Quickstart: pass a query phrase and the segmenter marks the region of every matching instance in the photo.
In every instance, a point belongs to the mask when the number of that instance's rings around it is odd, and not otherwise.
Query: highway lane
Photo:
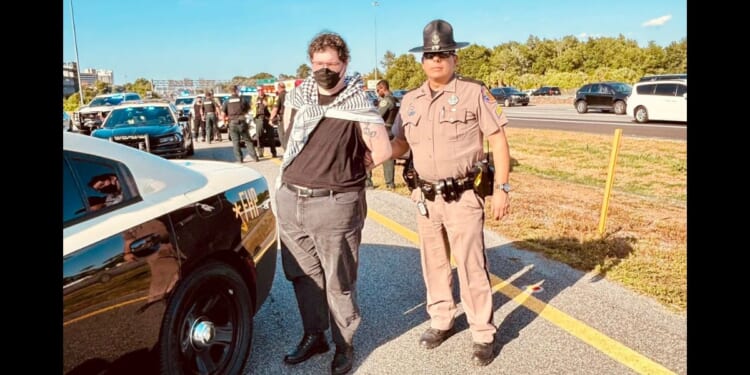
[[[525,107],[521,106],[507,107],[503,108],[510,122],[509,127],[573,131],[609,135],[614,134],[614,129],[619,128],[623,129],[623,136],[664,139],[683,141],[687,141],[687,124],[674,122],[651,122],[644,124],[635,123],[629,116],[591,111],[584,114],[579,114],[572,105],[549,104],[531,105]]]
[[[636,374],[687,374],[686,316],[668,311],[654,301],[635,294],[594,274],[583,273],[518,248],[499,233],[486,232],[487,254],[495,290],[494,321],[499,328],[495,350],[497,357],[488,367],[478,368],[471,364],[471,336],[462,308],[456,320],[456,333],[439,347],[432,350],[423,350],[418,345],[418,339],[429,323],[424,304],[424,288],[420,268],[414,206],[407,198],[388,191],[370,190],[367,195],[369,211],[363,234],[358,292],[363,319],[355,338],[355,364],[352,374]],[[270,297],[256,316],[253,345],[248,374],[328,374],[334,350],[294,366],[283,365],[282,359],[285,353],[297,344],[302,334],[299,315],[291,284],[284,278],[280,260]],[[232,161],[231,144],[225,141],[210,145],[198,143],[194,158]],[[263,159],[258,163],[246,163],[272,181],[278,176],[279,159]],[[454,295],[458,300],[458,286],[456,282]]]

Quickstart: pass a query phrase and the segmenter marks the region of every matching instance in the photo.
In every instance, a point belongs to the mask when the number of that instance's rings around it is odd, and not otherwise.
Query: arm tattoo
[[[370,129],[370,123],[364,123],[361,128],[363,136],[363,137],[366,136],[370,138],[371,138],[375,137],[376,133],[376,131],[372,129]]]

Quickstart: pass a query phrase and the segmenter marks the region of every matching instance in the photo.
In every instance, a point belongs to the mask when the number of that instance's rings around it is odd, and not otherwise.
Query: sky
[[[122,84],[145,78],[150,80],[183,79],[229,80],[237,75],[247,77],[262,73],[294,75],[301,64],[309,64],[306,48],[315,35],[323,31],[339,33],[348,44],[351,56],[348,72],[370,73],[376,65],[383,72],[380,62],[387,50],[399,56],[422,44],[422,29],[433,19],[444,19],[453,25],[455,41],[473,43],[489,48],[512,41],[525,43],[531,35],[542,39],[559,40],[566,36],[574,36],[583,41],[591,37],[623,37],[636,41],[642,48],[652,41],[663,47],[687,37],[687,0],[631,0],[618,2],[567,0],[529,0],[523,1],[485,0],[128,0],[63,0],[63,62],[79,61],[80,68],[113,70],[115,84]]]

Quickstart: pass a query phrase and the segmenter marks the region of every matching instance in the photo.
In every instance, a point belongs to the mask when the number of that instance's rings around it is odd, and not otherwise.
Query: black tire
[[[244,372],[244,368],[250,354],[252,344],[254,308],[248,287],[238,272],[227,264],[214,261],[197,268],[182,281],[169,301],[161,329],[159,346],[160,374],[239,374]],[[210,332],[202,338],[200,333]]]
[[[636,122],[641,123],[646,123],[649,121],[647,109],[643,106],[640,106],[635,109],[634,114],[634,118]]]
[[[588,109],[587,104],[584,100],[578,100],[580,101],[576,102],[576,109],[578,113],[587,113]]]
[[[193,156],[194,154],[194,144],[195,140],[193,139],[191,139],[190,145],[186,151],[186,155],[189,156]]]
[[[619,100],[614,103],[614,112],[619,115],[622,115],[626,113],[626,103],[623,101]]]
[[[526,106],[530,103],[522,103],[522,106]]]

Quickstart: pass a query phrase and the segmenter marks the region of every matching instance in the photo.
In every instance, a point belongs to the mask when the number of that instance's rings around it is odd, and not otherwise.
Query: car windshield
[[[109,129],[138,126],[173,126],[176,122],[172,115],[171,111],[167,107],[161,106],[146,106],[144,107],[132,107],[116,109],[111,112],[102,127]]]
[[[124,100],[124,96],[120,95],[115,96],[103,97],[94,98],[89,104],[89,106],[112,106],[120,104]]]
[[[507,94],[522,94],[521,91],[514,87],[506,87],[505,90]]]
[[[632,86],[629,85],[624,83],[614,83],[610,85],[617,91],[629,95],[632,91]]]
[[[177,105],[189,105],[193,103],[194,99],[195,98],[189,97],[191,98],[178,98],[176,99],[174,104]]]

